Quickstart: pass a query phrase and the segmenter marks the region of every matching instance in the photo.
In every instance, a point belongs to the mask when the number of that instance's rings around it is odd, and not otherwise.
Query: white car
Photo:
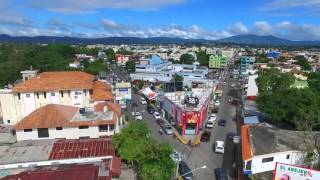
[[[217,117],[216,118],[216,114],[213,113],[210,115],[210,119],[213,119],[215,121]]]
[[[211,118],[207,121],[206,126],[208,128],[213,128],[215,123],[215,119]]]
[[[142,96],[140,99],[140,102],[142,105],[146,105],[147,103],[147,102]]]
[[[222,153],[223,155],[224,151],[224,142],[222,141],[216,141],[215,144],[215,152],[218,153]]]
[[[169,155],[172,160],[176,163],[180,162],[181,160],[181,156],[183,155],[179,152],[175,151],[173,153]]]
[[[225,82],[223,82],[222,85],[224,86],[228,83]]]
[[[220,101],[218,100],[216,100],[214,105],[216,106],[220,106]]]
[[[154,112],[153,115],[155,119],[161,119],[161,117],[159,113],[158,112]]]
[[[135,120],[142,120],[142,114],[141,116],[140,112],[136,112],[135,116],[134,114]]]

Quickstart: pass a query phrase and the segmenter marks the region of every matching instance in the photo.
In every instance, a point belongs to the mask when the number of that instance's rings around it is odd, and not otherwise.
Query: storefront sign
[[[319,180],[320,178],[320,171],[318,171],[302,167],[280,163],[276,163],[276,165],[274,175],[274,179],[272,180]]]
[[[119,92],[126,93],[128,93],[128,88],[119,88]]]

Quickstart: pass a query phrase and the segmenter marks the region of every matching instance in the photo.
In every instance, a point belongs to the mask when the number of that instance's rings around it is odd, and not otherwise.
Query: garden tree
[[[65,70],[68,65],[70,61],[71,60],[67,58],[62,56],[59,52],[48,49],[47,50],[41,51],[35,55],[36,56],[31,59],[33,59],[30,64],[36,69],[38,69],[41,71],[61,71]]]
[[[305,57],[300,55],[301,56],[296,56],[295,59],[297,60],[297,64],[301,66],[302,70],[307,70],[305,71],[311,70],[311,66],[308,62],[308,61]]]
[[[107,57],[107,60],[110,61],[115,60],[115,53],[113,49],[112,48],[108,48],[105,52]]]
[[[311,72],[313,73],[309,73],[308,78],[308,84],[310,88],[314,89],[314,91],[318,92],[320,95],[320,72]]]
[[[261,53],[257,55],[257,61],[255,62],[261,63],[265,63],[269,62],[269,61],[265,53]]]
[[[134,61],[127,61],[126,64],[126,69],[130,71],[131,72],[135,72],[135,69],[136,65]]]
[[[183,64],[192,64],[194,61],[194,57],[192,55],[188,54],[185,54],[181,55],[180,59],[180,63]]]
[[[142,89],[145,84],[145,81],[143,80],[139,80],[138,83],[138,88],[141,89]]]
[[[104,63],[103,60],[99,59],[95,61],[90,63],[88,67],[86,68],[85,69],[86,72],[96,75],[98,75],[100,71],[107,71],[108,67],[107,64]]]
[[[284,56],[280,56],[278,59],[279,62],[286,62],[286,58]]]
[[[184,80],[183,76],[181,76],[177,74],[175,74],[174,79],[175,82],[180,82],[184,81]]]
[[[259,71],[258,76],[258,77],[256,80],[257,85],[259,90],[259,94],[262,93],[270,92],[274,92],[281,89],[281,90],[290,88],[291,85],[293,85],[295,80],[294,77],[287,73],[280,73],[280,71],[278,69],[272,68],[271,69],[262,71]]]
[[[208,66],[209,62],[209,55],[205,52],[207,51],[201,51],[197,53],[197,60],[200,64],[200,65],[204,66]]]
[[[134,53],[123,48],[120,48],[117,52],[117,54],[127,55],[131,55]]]
[[[140,179],[145,180],[153,179],[156,180],[166,180],[171,178],[175,170],[175,165],[169,156],[172,152],[172,148],[167,144],[158,144],[155,140],[150,137],[150,131],[145,123],[135,121],[131,123],[119,133],[114,135],[112,143],[116,149],[119,156],[124,160],[132,164],[134,163],[138,164],[138,174]]]

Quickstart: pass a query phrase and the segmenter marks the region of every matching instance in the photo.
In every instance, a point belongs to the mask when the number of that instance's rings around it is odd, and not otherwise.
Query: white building
[[[119,115],[119,110],[113,111],[114,104],[110,102],[104,106],[102,111],[95,112],[92,110],[70,106],[51,104],[42,107],[36,110],[18,122],[15,126],[17,141],[30,140],[53,139],[61,138],[64,139],[95,138],[106,136],[110,136],[118,132],[122,124],[121,111]]]
[[[248,77],[246,77],[247,79],[247,84],[245,84],[244,89],[246,93],[246,98],[250,100],[254,100],[256,97],[258,93],[258,88],[256,82],[256,78],[257,80],[258,75],[255,70],[255,72],[249,73]]]
[[[3,119],[5,124],[14,124],[35,110],[47,104],[57,104],[81,107],[89,107],[93,108],[98,102],[112,101],[113,103],[114,98],[112,94],[112,90],[111,86],[100,81],[97,81],[93,75],[79,71],[67,71],[63,72],[44,72],[24,82],[18,84],[13,87],[13,89],[0,89],[0,100]],[[22,71],[23,77],[25,77],[24,72],[26,71]]]
[[[265,124],[252,125],[254,126],[245,125],[241,127],[241,136],[242,150],[243,168],[244,174],[256,174],[274,170],[277,162],[295,165],[302,165],[304,158],[304,154],[303,152],[306,148],[306,142],[313,140],[307,138],[305,133],[303,132],[278,129]]]
[[[132,98],[131,83],[129,82],[117,82],[114,87],[114,92],[116,99],[116,101],[119,105],[120,103],[121,108],[126,108],[126,104],[128,100],[129,102]]]

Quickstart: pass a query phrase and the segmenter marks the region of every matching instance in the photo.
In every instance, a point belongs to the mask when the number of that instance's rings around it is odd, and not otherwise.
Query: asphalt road
[[[182,159],[187,162],[188,166],[192,169],[198,168],[206,164],[207,168],[205,169],[201,169],[193,172],[194,176],[194,179],[203,180],[211,180],[215,179],[214,173],[214,169],[220,167],[228,168],[229,176],[232,180],[235,174],[235,169],[233,166],[235,159],[235,144],[225,139],[228,132],[236,132],[236,124],[234,120],[235,112],[235,106],[228,103],[228,99],[234,94],[234,90],[230,90],[230,82],[229,78],[226,78],[227,85],[223,87],[223,93],[220,104],[219,110],[217,116],[217,121],[220,119],[225,119],[227,122],[225,127],[219,127],[217,122],[214,127],[215,128],[210,129],[211,135],[210,142],[205,143],[201,143],[201,146],[191,148],[190,146],[184,145],[179,142],[172,136],[163,134],[159,134],[160,126],[156,122],[152,115],[149,114],[146,110],[146,105],[143,105],[139,102],[140,96],[132,93],[132,102],[137,104],[136,110],[140,112],[143,117],[143,121],[146,122],[151,131],[152,136],[159,142],[167,142],[172,145],[175,150],[182,153]],[[213,145],[216,140],[225,141],[225,154],[220,154],[214,153],[213,149]],[[127,79],[128,74],[122,71],[116,67],[112,67],[114,73],[117,74],[120,79]],[[127,111],[130,115],[134,110],[132,106],[126,106],[128,107]],[[229,77],[229,72],[224,76]]]

